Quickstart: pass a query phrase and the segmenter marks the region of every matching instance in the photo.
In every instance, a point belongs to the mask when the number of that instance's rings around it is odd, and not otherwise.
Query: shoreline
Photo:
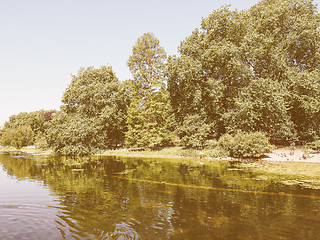
[[[226,158],[190,156],[185,156],[169,155],[168,151],[162,155],[158,152],[143,152],[131,152],[127,150],[110,150],[99,154],[91,155],[98,157],[110,156],[119,157],[141,159],[148,159],[168,161],[174,161],[194,165],[208,165],[220,162],[237,162],[241,168],[254,172],[258,176],[258,180],[268,179],[288,185],[299,185],[303,187],[315,189],[320,189],[320,153],[308,153],[307,151],[301,150],[276,149],[266,155],[260,159],[244,159]],[[33,147],[23,148],[19,150],[12,148],[5,148],[0,146],[0,153],[23,154],[36,157],[39,156],[44,158],[56,155],[50,150],[42,151]],[[305,156],[302,154],[309,154]]]
[[[295,150],[281,149],[275,149],[270,153],[266,153],[262,158],[254,159],[242,159],[227,157],[218,157],[202,156],[200,151],[195,151],[191,156],[185,155],[180,155],[167,153],[162,155],[160,151],[140,151],[142,152],[134,151],[130,151],[126,149],[119,149],[117,150],[108,150],[104,152],[92,155],[93,156],[112,156],[123,157],[138,158],[142,158],[177,159],[194,159],[206,161],[221,161],[258,162],[273,162],[314,163],[320,163],[320,153],[309,153],[306,151],[299,149]],[[51,156],[55,155],[52,150],[40,150],[33,146],[26,147],[18,149],[11,147],[6,147],[0,146],[0,152],[5,153],[22,153],[30,155]]]

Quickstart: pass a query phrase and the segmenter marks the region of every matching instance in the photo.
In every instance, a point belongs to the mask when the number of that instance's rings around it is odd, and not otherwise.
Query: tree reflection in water
[[[269,181],[257,181],[254,173],[240,169],[236,163],[224,162],[214,162],[202,165],[194,161],[183,162],[171,160],[137,159],[106,157],[69,158],[65,157],[45,158],[16,158],[12,156],[0,155],[0,163],[7,173],[19,179],[40,181],[44,183],[58,199],[57,204],[50,207],[57,209],[56,227],[61,233],[62,239],[241,239],[251,237],[255,239],[263,238],[270,239],[276,239],[282,236],[286,239],[317,239],[317,227],[320,223],[318,190],[303,189],[298,186],[287,186]],[[294,194],[301,194],[312,197],[295,196]]]

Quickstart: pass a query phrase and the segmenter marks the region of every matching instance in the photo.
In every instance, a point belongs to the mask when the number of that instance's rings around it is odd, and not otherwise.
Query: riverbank
[[[188,159],[194,163],[209,165],[217,161],[234,161],[238,162],[240,169],[246,169],[256,175],[256,181],[262,181],[269,180],[287,185],[295,185],[305,188],[320,189],[320,153],[314,153],[310,150],[301,148],[293,150],[294,149],[276,149],[271,152],[266,154],[263,158],[255,160],[243,160],[227,157],[210,157],[210,154],[216,154],[210,150],[206,150],[202,151],[198,150],[188,150],[176,147],[174,148],[169,148],[158,151],[145,151],[141,152],[137,151],[130,151],[126,149],[112,150],[105,151],[100,155],[107,156],[132,157],[147,158],[156,158],[167,159],[174,158],[178,161],[184,161]]]
[[[215,150],[202,150],[188,149],[184,149],[180,147],[170,147],[172,148],[167,148],[157,151],[133,151],[126,149],[108,150],[98,155],[109,156],[117,156],[134,157],[167,158],[199,158],[205,160],[219,160],[236,161],[243,160],[247,161],[249,159],[239,159],[228,157],[219,157],[219,153]],[[270,162],[285,162],[308,163],[320,163],[320,153],[313,152],[302,148],[293,150],[285,149],[275,149],[270,153],[266,153],[262,158],[256,159],[257,161]]]
[[[8,147],[0,146],[0,152],[9,153],[20,153],[30,155],[36,155],[47,156],[54,155],[54,152],[51,150],[45,150],[39,149],[33,146],[24,147],[20,149],[19,149],[12,147]]]
[[[100,156],[108,156],[131,157],[156,158],[194,158],[211,161],[217,160],[234,161],[239,161],[243,160],[248,161],[248,159],[239,159],[223,156],[215,149],[211,150],[207,149],[203,150],[187,149],[180,147],[170,147],[155,151],[149,150],[144,151],[125,149],[107,150],[95,155]],[[261,158],[255,160],[259,162],[285,162],[308,163],[320,163],[320,153],[305,149],[301,148],[296,149],[274,149],[271,153],[267,153]],[[32,155],[46,155],[44,156],[54,155],[54,152],[51,150],[42,150],[37,148],[33,146],[26,147],[18,149],[11,147],[6,147],[0,146],[0,152],[9,152],[7,153],[19,152]]]
[[[174,147],[170,148],[166,148],[158,151],[135,151],[126,149],[108,150],[94,156],[112,156],[119,157],[140,158],[167,161],[177,161],[186,164],[195,165],[209,165],[214,164],[218,161],[226,161],[238,162],[240,168],[253,172],[258,176],[256,181],[270,180],[288,185],[298,185],[309,188],[320,189],[320,154],[305,150],[301,148],[293,150],[285,149],[275,149],[270,153],[266,154],[263,158],[255,160],[244,160],[227,157],[213,157],[209,155],[216,153],[212,150],[195,150],[185,149],[178,147]],[[49,150],[43,151],[33,147],[26,147],[19,150],[11,147],[0,147],[0,152],[5,152],[13,154],[24,154],[38,156],[47,156],[54,155],[53,151]]]

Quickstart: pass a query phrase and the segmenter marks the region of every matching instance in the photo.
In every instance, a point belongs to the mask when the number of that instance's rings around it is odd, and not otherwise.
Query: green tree
[[[153,148],[165,144],[168,138],[167,121],[169,114],[170,105],[168,104],[168,100],[165,83],[166,54],[164,50],[160,45],[158,39],[151,33],[146,33],[139,38],[133,48],[132,54],[127,63],[130,70],[133,76],[133,80],[130,81],[130,104],[128,108],[128,114],[127,118],[128,130],[126,133],[126,144],[130,147],[134,147]]]
[[[320,18],[317,7],[311,0],[288,0],[284,1],[276,0],[270,1],[262,1],[247,11],[246,15],[250,22],[248,22],[248,36],[244,41],[248,48],[247,60],[250,65],[255,78],[268,78],[272,80],[276,86],[278,81],[287,91],[286,103],[288,105],[286,113],[289,117],[300,141],[311,141],[319,136],[320,112],[319,90],[320,79],[319,71],[320,63],[319,52],[320,48],[319,44],[320,38],[319,30]]]
[[[241,90],[240,94],[235,99],[235,104],[234,109],[223,115],[229,133],[234,133],[241,128],[242,131],[249,132],[262,131],[267,133],[272,142],[277,144],[284,143],[288,144],[289,143],[297,138],[296,130],[289,113],[290,106],[287,100],[290,93],[282,83],[268,79],[257,78],[251,81],[249,85]]]
[[[247,31],[245,23],[242,18],[242,14],[236,11],[230,11],[227,6],[215,11],[201,22],[201,29],[197,29],[185,40],[181,44],[179,48],[180,56],[174,56],[169,59],[168,73],[168,87],[173,110],[180,125],[183,123],[185,116],[199,114],[205,122],[215,122],[215,131],[219,136],[226,131],[222,119],[222,115],[234,107],[234,97],[238,95],[240,89],[248,83],[252,77],[250,71],[243,58],[245,50],[242,44],[242,40]]]
[[[2,131],[1,139],[2,145],[12,146],[22,148],[20,147],[33,145],[38,139],[41,135],[42,137],[46,130],[44,116],[47,111],[45,110],[39,110],[41,111],[26,112],[22,112],[18,114],[10,116],[9,120],[5,122],[5,123],[1,131]],[[21,134],[21,136],[17,135]]]
[[[49,128],[47,131],[47,139],[50,146],[59,154],[76,155],[84,155],[93,153],[100,149],[104,149],[108,147],[114,147],[124,141],[124,132],[126,128],[125,122],[126,108],[126,91],[124,87],[118,80],[111,67],[103,66],[97,69],[90,67],[80,69],[77,75],[73,75],[71,83],[66,90],[62,99],[63,104],[60,112],[52,115],[52,119],[49,123]]]
[[[319,137],[320,113],[319,89],[320,77],[320,47],[319,43],[320,37],[319,29],[320,19],[316,5],[310,0],[262,0],[248,10],[239,12],[229,10],[228,5],[215,11],[202,21],[201,28],[196,30],[179,46],[180,56],[169,58],[168,75],[168,85],[172,107],[179,125],[182,125],[186,116],[199,114],[206,123],[214,122],[215,130],[218,137],[227,132],[239,130],[248,131],[265,131],[272,141],[284,144],[293,141],[309,141]]]
[[[212,134],[211,125],[204,122],[202,117],[198,115],[189,115],[191,116],[187,116],[183,122],[182,126],[181,126],[177,129],[177,133],[178,135],[181,139],[181,143],[184,147],[189,148],[203,149],[205,146],[206,141],[210,136],[210,134]]]
[[[21,125],[14,128],[8,128],[4,130],[1,139],[1,145],[7,146],[11,146],[15,147],[19,149],[26,146],[32,145],[34,140],[34,133],[31,128],[30,125]]]

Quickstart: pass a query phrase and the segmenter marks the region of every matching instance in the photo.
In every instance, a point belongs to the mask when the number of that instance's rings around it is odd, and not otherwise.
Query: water
[[[26,156],[18,156],[0,155],[0,239],[33,239],[143,239],[291,239],[320,239],[320,190],[307,189],[296,185],[289,186],[265,180],[257,180],[255,173],[241,169],[236,163],[220,162],[204,164],[191,160],[180,161],[170,160],[116,158],[112,157],[78,158],[34,158]]]

